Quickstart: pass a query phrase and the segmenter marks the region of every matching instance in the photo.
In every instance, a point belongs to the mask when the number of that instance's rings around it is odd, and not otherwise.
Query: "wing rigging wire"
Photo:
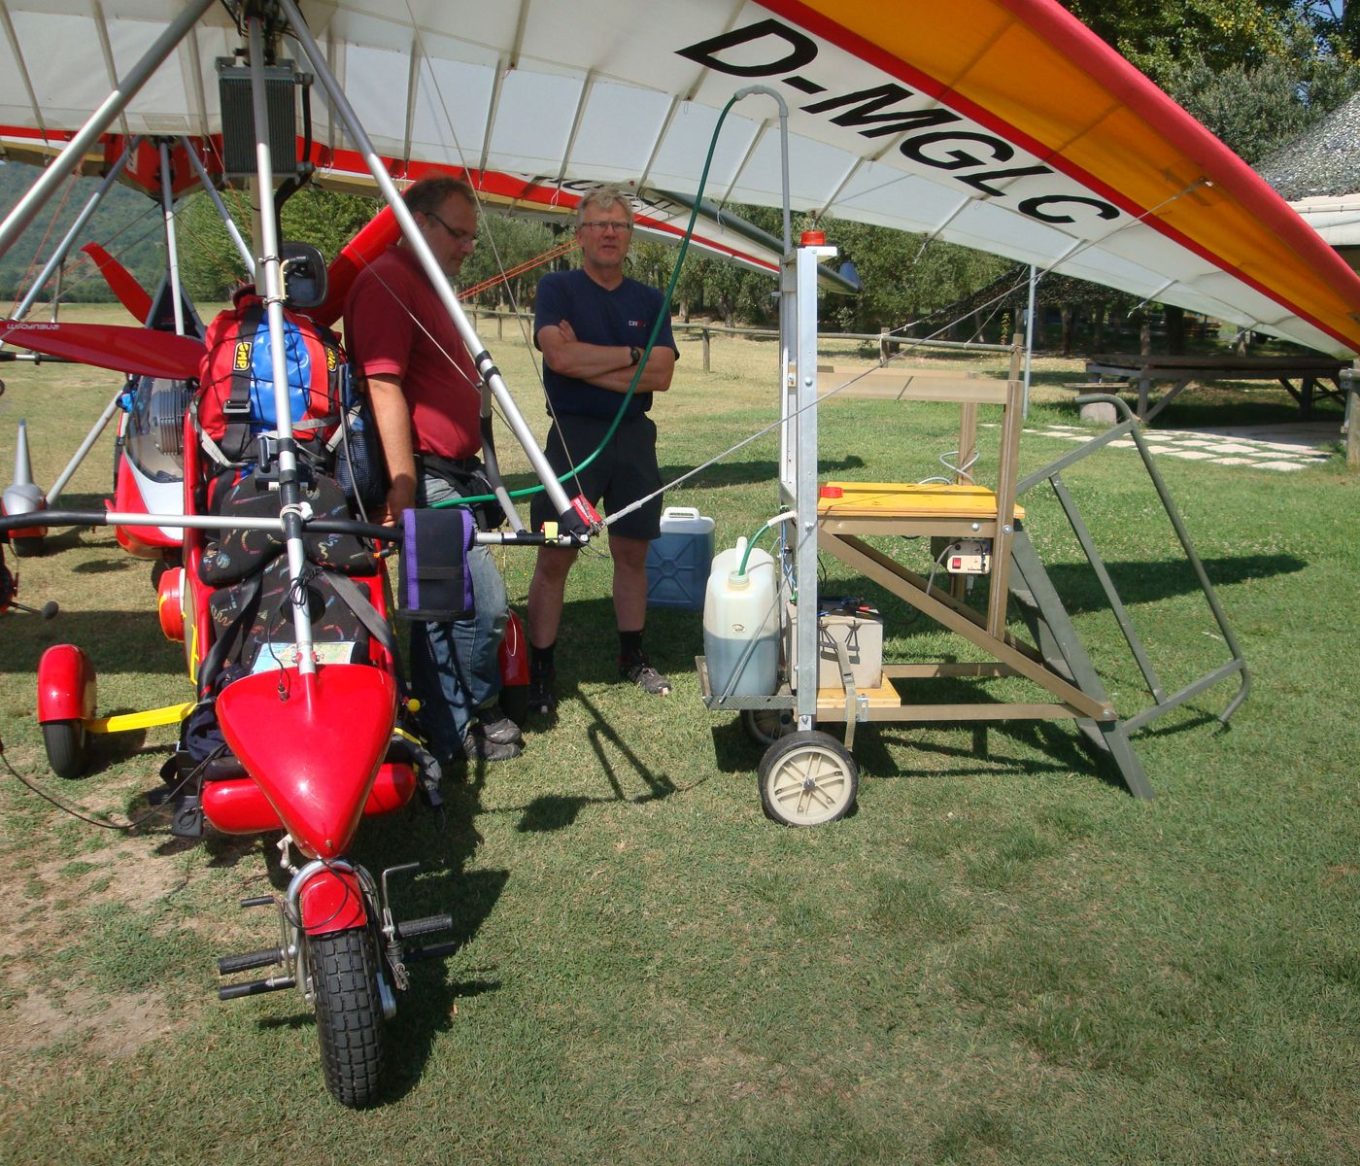
[[[561,479],[564,483],[591,463],[612,438],[635,391],[672,299],[698,216],[698,204],[703,194],[716,145],[727,114],[740,97],[734,95],[721,112],[714,129],[698,186],[698,196],[682,241],[670,281],[664,294],[662,309],[654,326],[642,359],[626,392],[614,420],[598,448],[588,457],[578,463],[572,451],[568,451],[573,466]],[[676,486],[734,453],[782,424],[782,420],[765,427],[700,465],[675,478],[660,489],[603,520],[606,527],[656,497],[666,489]],[[1029,279],[1015,278],[1018,273],[1002,275],[1001,279],[1011,278],[1013,282],[992,298],[968,310],[927,336],[919,338],[900,337],[906,351],[910,351],[966,319],[1002,302],[1019,291]],[[467,160],[437,75],[427,67],[426,74],[465,175],[469,174]],[[1116,232],[1143,221],[1202,186],[1207,180],[1202,178],[1121,225]],[[543,383],[542,367],[512,289],[507,286],[508,295],[541,387]],[[1080,241],[1037,274],[1036,279],[1041,279],[1057,267],[1109,237],[1104,239]],[[416,43],[423,60],[428,62],[419,23],[408,0],[405,5],[415,31]],[[866,371],[827,391],[821,399],[836,395],[855,384],[871,370]],[[503,258],[491,239],[492,253],[502,281],[509,278]],[[932,318],[935,312],[919,321],[909,322],[884,334],[891,337]],[[538,485],[509,492],[510,497],[522,497],[539,492],[543,487]],[[485,496],[460,500],[456,504],[465,505],[490,499]],[[557,419],[551,403],[544,394],[548,411],[555,424]],[[474,190],[480,212],[482,206],[480,192]],[[492,412],[499,411],[492,401]],[[960,471],[966,473],[970,467],[962,467]]]

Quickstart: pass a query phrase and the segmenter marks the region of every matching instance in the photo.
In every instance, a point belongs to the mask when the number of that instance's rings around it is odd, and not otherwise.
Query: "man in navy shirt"
[[[580,494],[611,516],[645,498],[646,502],[609,526],[609,548],[613,566],[613,599],[620,641],[619,675],[654,695],[668,695],[671,682],[648,663],[642,645],[647,593],[646,560],[649,542],[659,535],[662,504],[654,422],[647,416],[653,393],[669,389],[677,354],[668,316],[664,319],[633,396],[623,403],[664,302],[660,292],[622,274],[633,231],[633,207],[624,192],[606,187],[587,194],[578,207],[576,236],[583,255],[580,269],[547,274],[538,285],[535,314],[535,340],[544,358],[544,382],[552,425],[546,444],[546,457],[560,477],[599,449],[592,463],[569,474],[563,484],[569,496]],[[528,618],[531,653],[530,705],[533,711],[550,715],[556,706],[554,653],[563,607],[566,580],[578,552],[572,548],[540,547],[529,594]],[[531,510],[534,529],[555,517],[544,495],[536,496]]]

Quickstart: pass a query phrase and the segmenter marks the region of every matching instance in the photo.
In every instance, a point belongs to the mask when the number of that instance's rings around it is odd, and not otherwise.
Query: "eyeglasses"
[[[606,220],[583,221],[580,225],[582,229],[593,230],[600,233],[604,233],[612,229],[621,232],[627,232],[633,230],[633,223],[625,222]]]
[[[452,227],[433,211],[424,211],[425,215],[435,221],[448,232],[455,242],[460,244],[475,245],[477,241],[477,233],[466,231]]]

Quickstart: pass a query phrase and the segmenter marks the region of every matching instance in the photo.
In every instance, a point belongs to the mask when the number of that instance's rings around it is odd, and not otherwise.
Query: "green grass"
[[[315,1027],[296,993],[218,1003],[212,957],[273,942],[272,921],[234,904],[275,884],[260,840],[180,844],[157,821],[124,837],[68,819],[6,775],[0,781],[0,882],[7,902],[0,959],[0,1163],[258,1163],[285,1140],[297,1158],[374,1163],[1012,1164],[1360,1162],[1360,961],[1354,931],[1360,900],[1353,663],[1360,653],[1353,528],[1358,486],[1339,460],[1292,475],[1173,461],[1161,463],[1254,672],[1252,694],[1226,731],[1214,722],[1232,687],[1214,689],[1154,724],[1136,743],[1158,798],[1135,802],[1066,725],[1018,722],[992,726],[982,755],[966,725],[859,726],[860,810],[846,821],[814,830],[782,830],[761,817],[754,774],[761,752],[730,719],[704,710],[691,665],[702,644],[697,614],[653,612],[648,645],[677,690],[662,702],[615,684],[607,560],[589,552],[572,575],[559,656],[564,702],[556,727],[530,733],[525,757],[450,786],[446,823],[418,810],[365,826],[355,856],[373,868],[421,856],[426,868],[400,891],[406,914],[452,911],[461,948],[444,964],[419,964],[389,1032],[389,1088],[382,1107],[355,1115],[330,1102],[321,1081]],[[51,792],[114,816],[140,812],[170,743],[165,730],[100,745],[93,774],[66,784],[47,773],[33,713],[33,670],[44,646],[69,639],[93,655],[103,711],[184,700],[181,648],[160,638],[146,571],[99,529],[56,535],[52,554],[18,561],[24,600],[61,602],[59,619],[0,618],[0,730],[10,765]],[[1169,688],[1226,659],[1133,455],[1112,450],[1067,476]],[[687,341],[675,390],[657,403],[663,465],[675,476],[771,420],[773,344],[716,339],[709,376]],[[946,408],[841,400],[821,409],[823,476],[902,481],[934,473],[955,421]],[[0,450],[8,458],[18,417],[28,417],[36,477],[47,484],[114,387],[106,373],[7,365]],[[1127,712],[1148,699],[1055,506],[1036,489],[1026,500],[1029,528],[1110,691]],[[715,517],[723,547],[773,513],[776,439],[767,436],[667,496]],[[866,594],[884,606],[892,655],[923,659],[969,652],[827,559],[823,589]],[[1056,363],[1037,372],[1034,419],[1073,421],[1076,412],[1045,378],[1074,368]],[[103,443],[67,490],[69,503],[97,504],[109,476]],[[526,349],[507,338],[496,357],[523,402],[538,392]],[[504,553],[511,599],[522,609],[532,560]],[[1069,447],[1027,436],[1022,469],[1038,467]],[[1210,392],[1182,398],[1162,418],[1215,404]],[[1250,397],[1276,408],[1283,393],[1251,388]]]

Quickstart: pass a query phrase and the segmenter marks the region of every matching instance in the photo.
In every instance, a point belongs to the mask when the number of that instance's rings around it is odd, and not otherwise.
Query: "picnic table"
[[[1351,362],[1319,354],[1281,357],[1204,355],[1188,356],[1120,354],[1093,355],[1086,363],[1087,376],[1098,380],[1082,389],[1138,387],[1137,417],[1146,422],[1167,406],[1189,383],[1222,380],[1258,380],[1278,382],[1296,399],[1303,417],[1311,416],[1314,400],[1328,398],[1345,402],[1339,375]],[[1153,384],[1167,384],[1165,392],[1154,402],[1151,397]]]

